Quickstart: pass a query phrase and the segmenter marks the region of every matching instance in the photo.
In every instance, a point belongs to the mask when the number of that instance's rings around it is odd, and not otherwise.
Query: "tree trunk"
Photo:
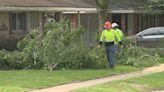
[[[100,11],[99,13],[98,11],[99,23],[99,31],[102,31],[104,28],[104,24],[106,20],[107,22],[107,15],[104,11]]]
[[[54,62],[56,63],[51,63],[48,65],[48,69],[51,71],[60,63]]]
[[[99,32],[103,30],[104,26],[103,26],[105,22],[106,21],[107,21],[108,5],[109,0],[95,0],[96,4],[97,10],[99,21]]]

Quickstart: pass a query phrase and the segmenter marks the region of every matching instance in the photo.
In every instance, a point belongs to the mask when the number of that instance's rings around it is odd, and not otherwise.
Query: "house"
[[[85,41],[88,46],[96,44],[95,43],[95,37],[94,33],[98,31],[98,17],[94,0],[0,0],[0,48],[3,48],[14,49],[18,40],[25,36],[27,33],[34,29],[37,29],[42,30],[44,24],[46,20],[46,16],[51,15],[53,16],[51,16],[54,20],[58,22],[59,21],[64,17],[70,20],[70,24],[73,29],[79,25],[81,25],[85,28],[85,32],[84,39]],[[155,15],[147,14],[144,9],[145,5],[146,5],[148,0],[109,0],[108,19],[112,22],[117,22],[120,26],[120,27],[126,35],[132,35],[144,29],[154,26],[164,26],[164,21],[161,19],[164,19],[164,14],[159,15]]]
[[[76,14],[67,14],[70,19],[72,27],[74,27],[76,24],[76,19],[74,18],[78,18],[79,14],[78,12],[80,11],[83,12],[94,10],[95,11],[96,10],[95,7],[89,4],[88,4],[82,0],[0,0],[0,49],[5,48],[9,50],[13,50],[15,48],[17,41],[23,37],[29,32],[34,29],[37,29],[42,30],[46,19],[45,20],[47,14],[53,14],[54,17],[56,21],[59,21],[61,17],[62,19],[63,13],[61,12],[76,12]]]
[[[164,16],[164,14],[150,14],[145,11],[145,8],[147,4],[148,0],[109,0],[108,15],[108,19],[109,21],[118,23],[120,26],[125,35],[130,36],[128,35],[133,35],[145,29],[152,27],[160,26],[164,26],[164,20],[163,22]],[[88,46],[90,46],[96,44],[95,41],[95,36],[94,34],[97,30],[98,32],[98,15],[97,15],[95,10],[87,12],[84,13],[82,11],[80,14],[80,24],[83,25],[86,30],[87,30],[84,36],[85,41]],[[80,0],[83,1],[87,1],[87,3],[91,5],[96,6],[94,0]],[[68,13],[66,14],[71,14],[71,11],[70,13],[66,12]],[[74,12],[75,14],[78,12]],[[67,15],[63,13],[65,12],[62,13],[65,15]],[[76,24],[78,24],[77,22]]]
[[[164,14],[151,14],[147,13],[145,8],[147,4],[148,0],[109,0],[108,15],[108,20],[112,21],[110,22],[115,22],[119,24],[121,28],[125,35],[130,36],[128,35],[133,35],[145,29],[152,27],[164,26]],[[86,36],[87,34],[87,41],[86,39],[88,46],[95,44],[95,40],[94,35],[93,35],[96,30],[98,30],[98,20],[95,13],[95,15],[92,14],[94,13],[91,13],[87,15],[85,14],[82,15],[88,17],[85,17],[85,19],[81,16],[82,25],[87,25],[85,24],[89,25],[84,27],[88,30]],[[88,0],[91,2],[89,2],[90,4],[95,5],[94,0]]]
[[[111,5],[110,7],[112,10],[112,22],[116,22],[120,24],[122,29],[126,35],[132,35],[137,33],[147,28],[155,26],[164,26],[164,21],[161,20],[164,19],[164,14],[158,15],[160,14],[153,14],[155,15],[149,14],[147,13],[145,8],[147,4],[148,0],[119,0],[115,1],[117,0],[110,0]]]

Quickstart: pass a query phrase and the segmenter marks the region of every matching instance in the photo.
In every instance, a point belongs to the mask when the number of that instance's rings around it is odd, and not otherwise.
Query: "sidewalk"
[[[95,85],[100,84],[101,84],[112,81],[117,80],[123,80],[136,77],[142,76],[150,74],[164,71],[164,64],[161,64],[161,65],[148,68],[145,69],[141,71],[130,73],[124,74],[113,76],[106,77],[98,79],[86,81],[75,83],[73,83],[62,85],[57,86],[49,88],[37,90],[31,91],[29,92],[68,92],[75,89],[82,88]],[[159,91],[154,91],[157,92]]]

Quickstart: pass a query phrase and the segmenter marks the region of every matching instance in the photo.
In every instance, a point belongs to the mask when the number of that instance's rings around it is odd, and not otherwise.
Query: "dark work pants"
[[[115,65],[115,57],[116,49],[115,45],[110,45],[112,46],[105,46],[106,53],[109,65],[109,67],[114,67]]]

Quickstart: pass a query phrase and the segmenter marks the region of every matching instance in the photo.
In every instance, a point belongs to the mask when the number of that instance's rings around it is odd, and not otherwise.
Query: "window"
[[[25,29],[26,25],[26,17],[25,13],[10,13],[10,30],[13,31],[19,31],[17,30],[21,31],[25,31],[26,27]]]
[[[159,34],[160,35],[164,35],[164,28],[163,28],[159,29],[158,35]]]
[[[156,35],[164,35],[164,29],[160,28],[151,28],[144,31],[146,32],[143,32],[143,36]]]

